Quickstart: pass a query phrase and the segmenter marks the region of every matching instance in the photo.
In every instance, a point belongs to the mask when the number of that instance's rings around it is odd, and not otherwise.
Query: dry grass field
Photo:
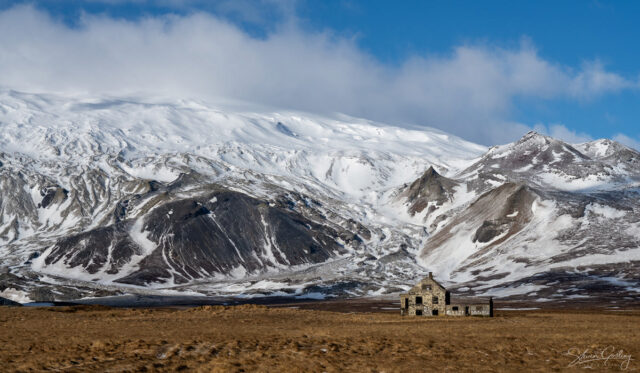
[[[244,305],[235,307],[211,306],[183,309],[121,309],[92,306],[37,308],[0,307],[0,372],[61,371],[79,372],[90,371],[113,372],[153,371],[248,372],[260,371],[365,372],[486,371],[636,371],[640,368],[640,311],[568,310],[497,311],[495,318],[419,318],[401,317],[395,312],[337,312],[313,309]]]

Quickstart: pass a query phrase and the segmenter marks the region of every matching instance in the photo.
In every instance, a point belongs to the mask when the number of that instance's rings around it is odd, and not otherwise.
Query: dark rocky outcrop
[[[432,208],[435,209],[446,202],[451,200],[454,193],[454,189],[458,184],[457,182],[440,175],[433,167],[430,167],[422,176],[414,181],[405,189],[400,193],[399,198],[405,200],[409,205],[409,212],[413,215],[421,212],[432,202]]]
[[[70,267],[82,266],[89,274],[93,274],[104,268],[106,274],[117,274],[121,267],[128,262],[132,256],[142,254],[142,249],[132,239],[128,233],[132,222],[120,222],[110,226],[97,228],[80,234],[63,238],[58,242],[44,260],[47,266],[61,261]]]
[[[48,287],[43,286],[39,286],[34,289],[34,290],[30,292],[30,298],[34,300],[36,302],[52,302],[56,301],[54,292]]]
[[[475,242],[486,243],[507,231],[509,227],[507,223],[501,222],[498,220],[485,220],[475,233],[472,241]]]
[[[68,197],[69,191],[59,186],[52,186],[44,188],[40,191],[40,194],[43,198],[41,202],[38,205],[39,208],[46,208],[52,204],[59,204],[64,202]]]
[[[173,200],[156,207],[144,216],[144,223],[140,229],[132,220],[121,221],[107,227],[94,229],[59,241],[45,259],[47,265],[62,261],[71,267],[81,266],[90,274],[102,271],[114,275],[135,256],[144,255],[134,272],[123,275],[117,282],[132,284],[141,284],[171,280],[177,283],[183,283],[191,280],[210,277],[216,273],[229,274],[240,268],[248,272],[258,272],[269,267],[290,266],[324,262],[345,249],[335,240],[340,237],[345,241],[361,241],[357,234],[336,230],[309,220],[292,209],[279,207],[241,193],[220,189],[201,197]],[[131,234],[145,234],[156,247],[150,252],[146,252]],[[131,231],[138,228],[144,233]]]

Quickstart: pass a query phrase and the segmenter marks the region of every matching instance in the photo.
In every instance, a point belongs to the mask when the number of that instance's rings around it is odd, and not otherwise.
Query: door
[[[467,306],[465,306],[465,316],[468,316],[469,314],[469,307]]]

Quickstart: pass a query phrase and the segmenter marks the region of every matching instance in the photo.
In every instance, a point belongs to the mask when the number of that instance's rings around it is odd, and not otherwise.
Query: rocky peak
[[[430,166],[428,170],[426,171],[425,172],[422,177],[440,177],[440,174],[435,170],[433,166]]]
[[[534,169],[533,170],[541,169],[546,166],[559,167],[577,162],[581,162],[590,159],[571,145],[562,141],[531,131],[515,142],[493,148],[488,152],[476,163],[466,170],[461,173],[464,174],[475,171],[479,171],[490,172],[495,169],[517,171]]]
[[[515,143],[519,144],[533,141],[538,143],[547,144],[551,142],[556,140],[552,138],[541,134],[535,131],[529,131],[529,132],[525,134],[525,135]]]
[[[600,139],[593,141],[575,145],[575,147],[588,156],[595,159],[600,159],[626,153],[632,154],[633,153],[640,154],[636,151],[627,147],[621,143],[608,139]]]
[[[451,199],[454,192],[454,188],[459,184],[456,181],[442,176],[431,166],[424,172],[422,176],[410,184],[399,196],[410,204],[409,211],[413,214],[421,212],[425,208],[431,203],[436,206],[440,206]]]

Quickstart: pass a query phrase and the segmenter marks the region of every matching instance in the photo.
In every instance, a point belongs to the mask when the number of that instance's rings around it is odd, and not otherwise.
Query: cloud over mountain
[[[30,6],[19,6],[0,12],[0,84],[6,88],[34,91],[85,92],[112,94],[151,94],[208,99],[222,98],[321,113],[343,112],[352,115],[404,125],[432,126],[484,144],[505,142],[518,137],[535,123],[520,124],[509,119],[517,99],[550,99],[589,100],[600,95],[639,87],[637,82],[607,70],[598,61],[587,63],[577,70],[545,60],[530,43],[524,41],[517,48],[507,49],[475,44],[457,46],[445,55],[414,56],[397,66],[385,65],[358,47],[356,40],[325,32],[309,32],[298,26],[295,20],[286,21],[262,37],[253,36],[229,21],[207,13],[151,16],[134,21],[85,14],[75,26],[69,26]]]

